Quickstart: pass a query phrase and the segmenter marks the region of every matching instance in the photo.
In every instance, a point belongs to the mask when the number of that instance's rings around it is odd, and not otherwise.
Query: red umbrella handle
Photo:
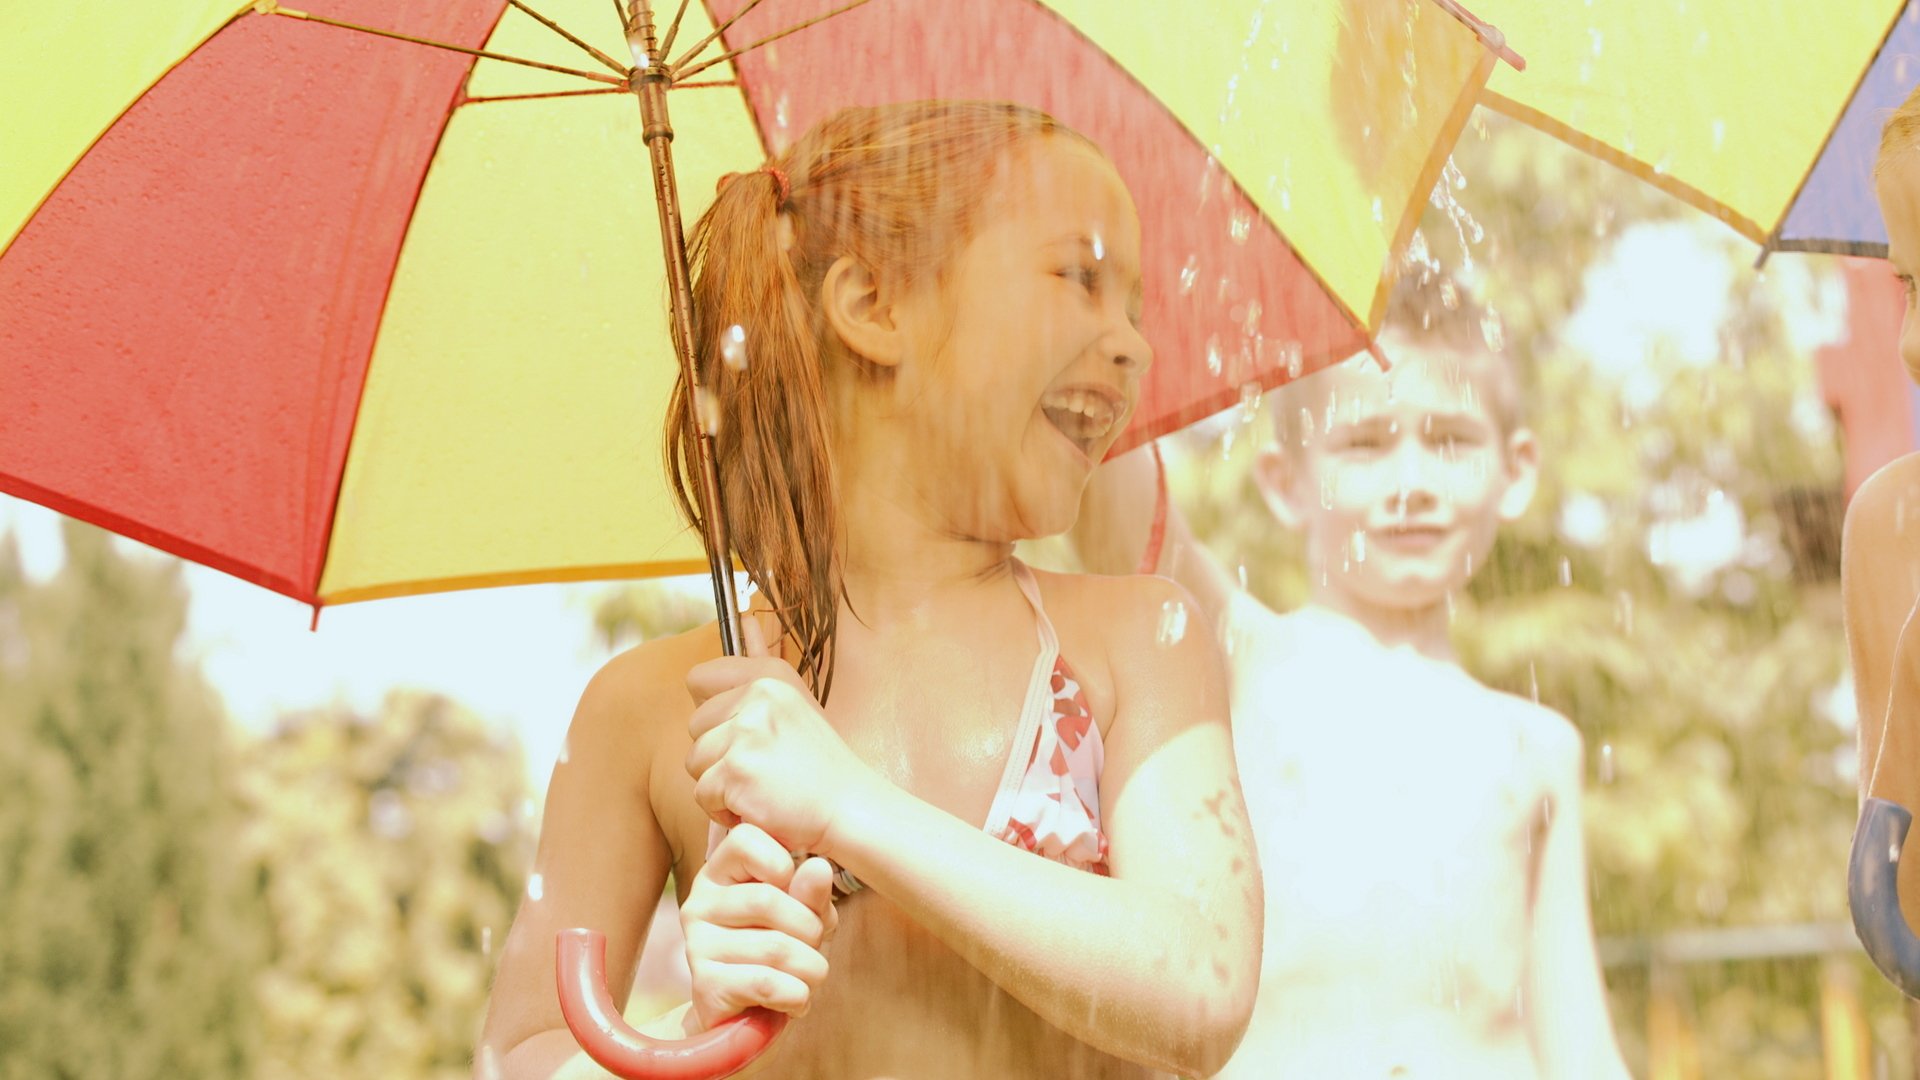
[[[786,1024],[787,1016],[767,1009],[753,1008],[693,1038],[678,1041],[658,1040],[642,1034],[627,1024],[608,990],[605,971],[606,939],[602,932],[574,928],[557,933],[557,982],[561,1008],[569,1028],[587,1056],[622,1080],[716,1080],[738,1072],[767,1049]]]

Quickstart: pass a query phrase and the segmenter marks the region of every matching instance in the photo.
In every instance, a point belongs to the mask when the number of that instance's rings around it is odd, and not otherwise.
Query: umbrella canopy
[[[1826,188],[1807,181],[1863,82],[1877,53],[1898,69],[1897,45],[1882,51],[1905,0],[1847,0],[1841,3],[1809,3],[1804,0],[1611,0],[1605,3],[1545,4],[1532,0],[1476,0],[1474,12],[1500,28],[1529,58],[1526,71],[1498,70],[1489,82],[1487,104],[1620,166],[1722,220],[1758,244],[1783,234],[1807,238],[1830,226],[1813,218],[1827,202]],[[1871,90],[1858,122],[1878,131]],[[1790,220],[1804,183],[1813,203]]]
[[[1830,252],[1886,258],[1888,240],[1873,189],[1872,175],[1884,119],[1920,84],[1920,2],[1908,0],[1770,245],[1773,250]]]
[[[0,178],[0,488],[317,605],[440,589],[695,571],[706,565],[698,537],[680,524],[660,466],[660,424],[676,365],[669,343],[656,212],[618,12],[599,0],[318,0],[298,12],[269,1],[181,0],[145,5],[79,0],[0,7],[0,70],[7,71]],[[1216,2],[1203,18],[1186,6],[1109,0],[877,0],[695,75],[672,95],[680,189],[697,215],[722,173],[749,168],[838,105],[936,95],[1008,98],[1048,109],[1106,146],[1138,199],[1146,225],[1148,325],[1160,355],[1128,445],[1363,347],[1384,300],[1388,254],[1406,235],[1494,61],[1471,27],[1428,1]],[[676,37],[682,51],[741,8],[755,8],[706,50],[710,58],[834,9],[826,1],[692,4]]]

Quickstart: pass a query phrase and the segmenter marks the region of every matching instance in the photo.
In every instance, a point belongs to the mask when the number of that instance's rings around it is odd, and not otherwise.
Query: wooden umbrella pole
[[[732,569],[731,546],[706,410],[700,406],[706,395],[695,361],[690,275],[671,147],[674,134],[668,115],[667,96],[673,75],[657,44],[650,0],[627,0],[626,30],[636,66],[631,85],[639,101],[643,124],[643,137],[649,150],[669,291],[673,343],[692,402],[697,434],[695,460],[689,463],[701,515],[723,649],[727,656],[740,656],[742,645],[739,607]]]

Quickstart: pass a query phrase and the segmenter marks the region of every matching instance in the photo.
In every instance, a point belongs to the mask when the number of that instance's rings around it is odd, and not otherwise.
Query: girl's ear
[[[1536,492],[1539,478],[1540,450],[1537,440],[1529,430],[1522,428],[1513,432],[1506,441],[1504,460],[1509,475],[1507,488],[1501,497],[1498,508],[1501,521],[1511,523],[1523,516]]]
[[[896,367],[905,356],[905,335],[892,302],[891,290],[883,288],[878,278],[865,266],[850,256],[842,255],[830,266],[822,280],[820,301],[830,327],[847,349],[868,362],[885,367]]]
[[[1291,531],[1302,531],[1306,522],[1304,511],[1295,498],[1295,490],[1299,462],[1276,447],[1269,447],[1258,452],[1253,467],[1253,477],[1263,500],[1281,525]]]

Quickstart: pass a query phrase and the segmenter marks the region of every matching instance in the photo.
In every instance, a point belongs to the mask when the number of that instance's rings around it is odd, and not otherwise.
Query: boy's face
[[[1529,432],[1502,433],[1486,396],[1455,357],[1388,339],[1384,343],[1395,366],[1385,375],[1369,360],[1342,364],[1312,377],[1325,383],[1309,398],[1315,411],[1299,445],[1266,452],[1259,465],[1260,487],[1282,522],[1305,533],[1314,590],[1333,590],[1342,599],[1389,611],[1410,611],[1443,603],[1448,593],[1463,587],[1491,549],[1499,523],[1519,517],[1530,500],[1537,471],[1537,447]]]

